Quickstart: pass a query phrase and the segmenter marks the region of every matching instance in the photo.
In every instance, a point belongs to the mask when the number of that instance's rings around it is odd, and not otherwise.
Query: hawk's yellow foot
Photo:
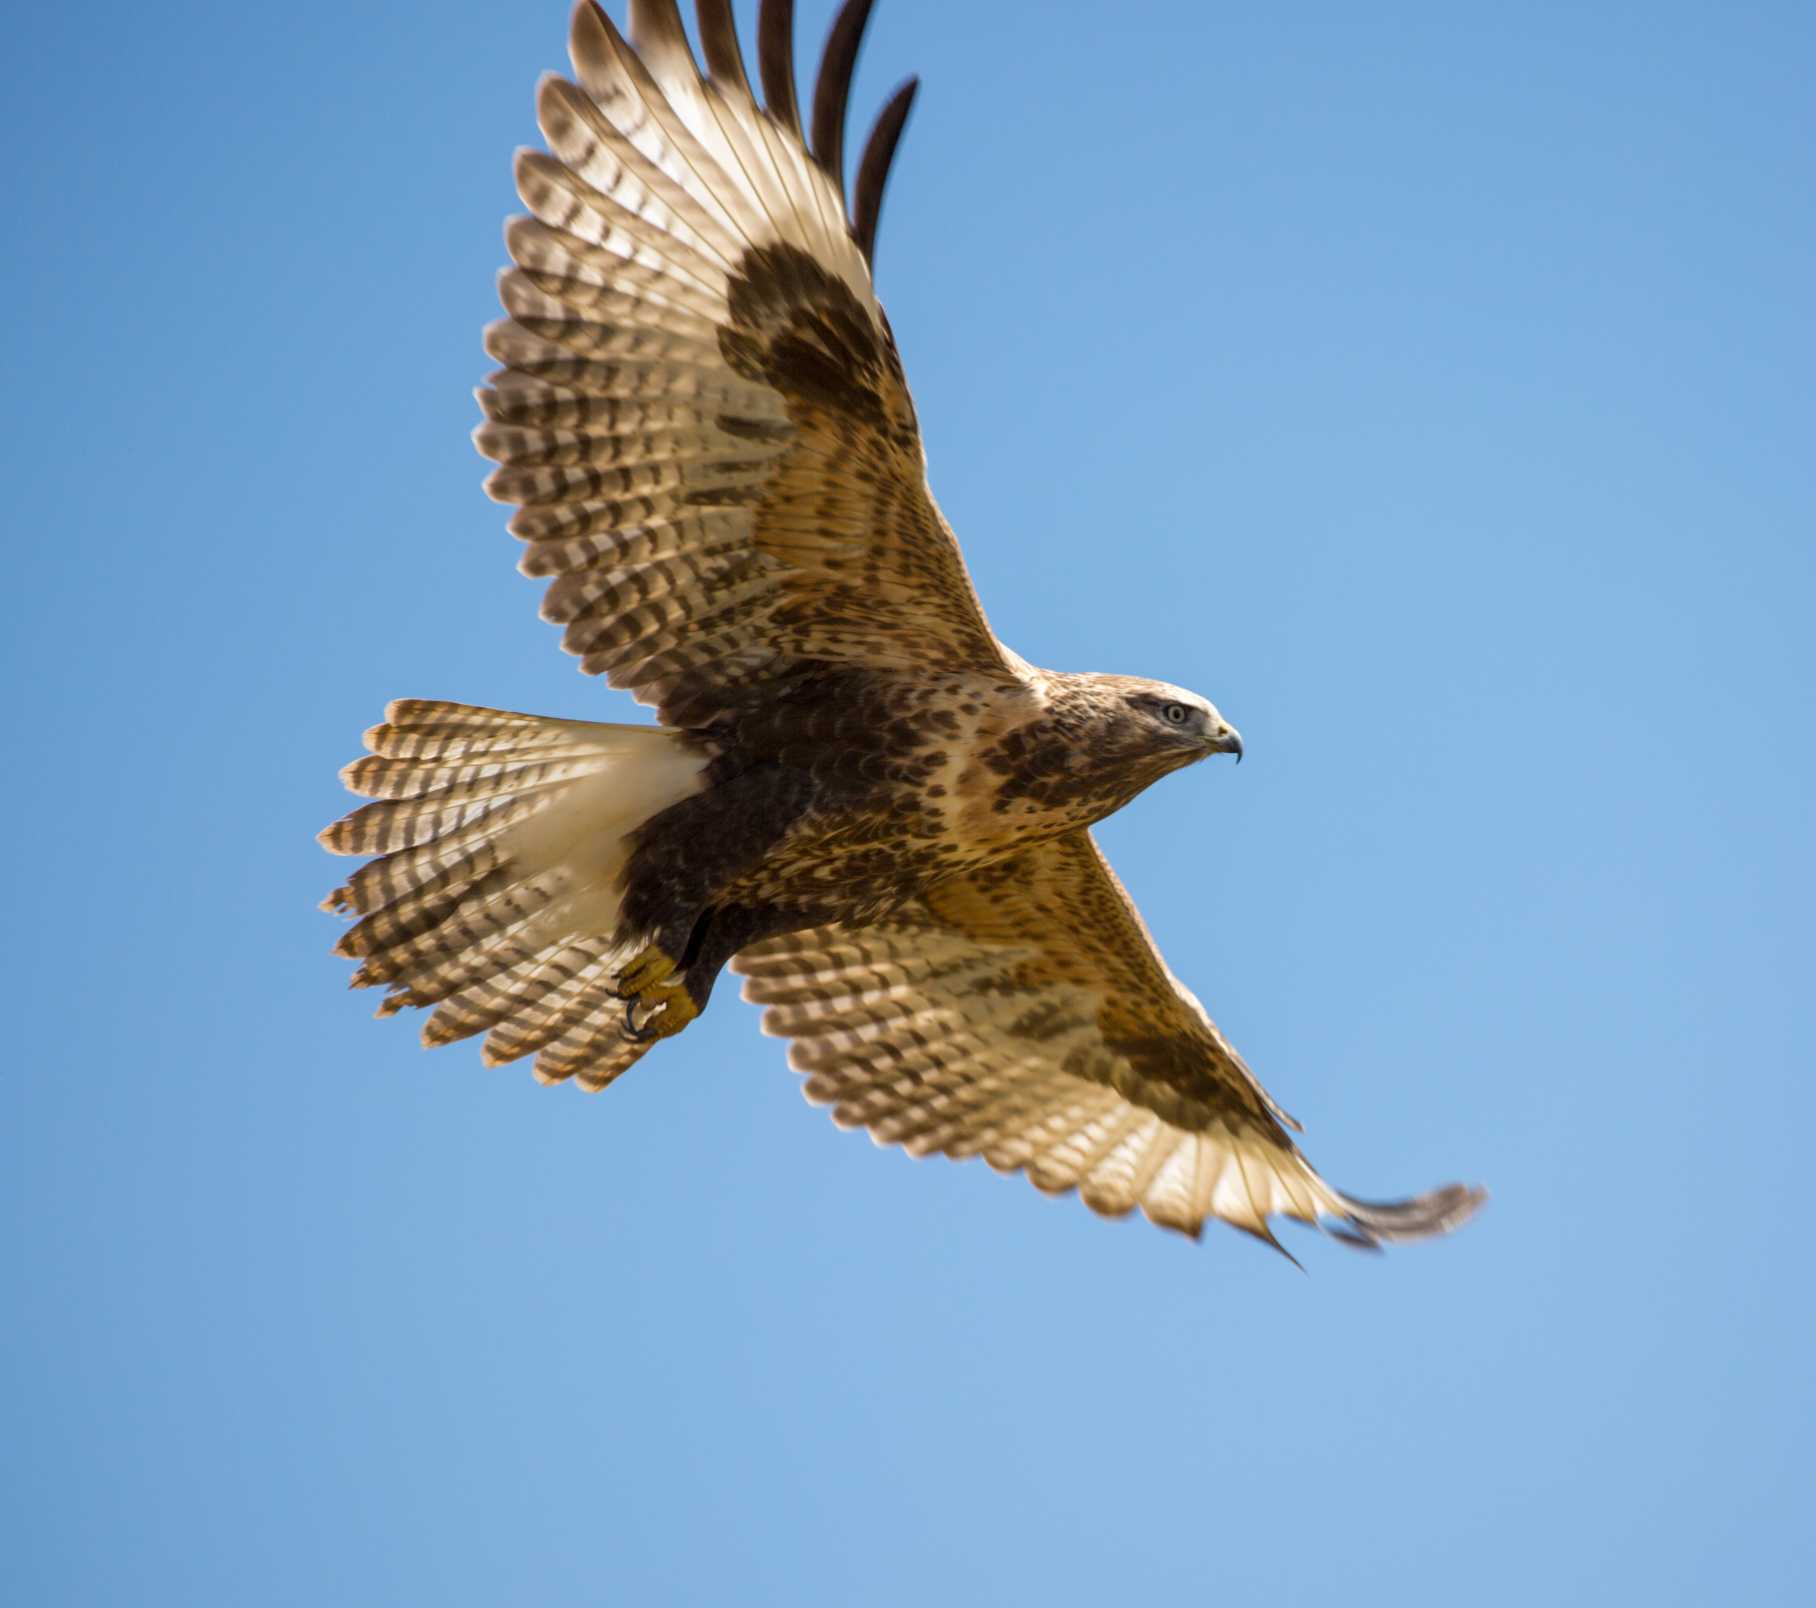
[[[635,1041],[660,1040],[677,1034],[700,1014],[700,1008],[682,982],[665,986],[649,987],[638,993],[628,1004],[624,1019],[624,1034]],[[639,1006],[644,1010],[643,1022],[636,1021]]]
[[[651,944],[615,976],[614,983],[620,998],[635,999],[664,983],[675,973],[678,963],[658,946]]]

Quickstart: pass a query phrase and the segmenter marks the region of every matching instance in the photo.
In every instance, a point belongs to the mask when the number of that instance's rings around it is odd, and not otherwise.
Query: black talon
[[[624,996],[630,1000],[621,1023],[621,1032],[626,1039],[634,1043],[643,1043],[651,1040],[656,1036],[646,1027],[639,1028],[635,1021],[635,1012],[640,1001],[636,995]]]

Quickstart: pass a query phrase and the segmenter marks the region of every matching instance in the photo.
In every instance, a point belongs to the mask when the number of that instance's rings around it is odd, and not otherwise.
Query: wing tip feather
[[[874,0],[846,0],[834,16],[825,41],[815,85],[811,124],[810,150],[815,161],[832,180],[842,201],[846,193],[843,160],[844,136],[852,78]]]
[[[758,12],[758,65],[767,111],[781,127],[799,137],[801,130],[795,84],[794,59],[793,0],[760,0]]]
[[[874,252],[883,199],[894,157],[920,85],[919,75],[911,75],[895,89],[878,114],[860,158],[852,205],[852,232],[866,263],[874,270]]]
[[[1489,1198],[1485,1187],[1452,1183],[1408,1199],[1384,1202],[1341,1196],[1346,1225],[1376,1249],[1381,1243],[1404,1243],[1449,1235],[1472,1219]]]

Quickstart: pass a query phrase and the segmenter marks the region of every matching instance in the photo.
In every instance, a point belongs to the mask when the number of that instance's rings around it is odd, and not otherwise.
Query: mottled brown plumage
[[[417,700],[393,704],[345,781],[374,800],[322,834],[335,852],[374,855],[328,903],[357,919],[339,945],[391,1010],[429,1006],[428,1044],[484,1034],[488,1062],[534,1057],[538,1077],[600,1088],[699,1012],[729,961],[836,1119],[919,1153],[978,1154],[1113,1215],[1140,1206],[1154,1221],[1195,1234],[1210,1215],[1270,1239],[1269,1216],[1292,1215],[1363,1243],[1443,1232],[1468,1216],[1480,1195],[1455,1187],[1392,1206],[1358,1202],[1327,1187],[1291,1143],[1287,1120],[1161,958],[1086,830],[1167,772],[1241,743],[1214,707],[1163,682],[1036,671],[990,632],[952,535],[928,492],[915,410],[869,272],[885,178],[913,95],[912,80],[889,100],[862,154],[848,203],[843,170],[845,106],[869,0],[851,0],[831,28],[805,138],[794,84],[791,7],[763,0],[757,46],[766,107],[754,100],[727,0],[700,0],[701,75],[673,0],[632,0],[629,44],[590,2],[573,15],[574,82],[546,79],[537,100],[549,152],[519,155],[517,183],[531,214],[508,225],[503,319],[485,340],[502,367],[479,393],[492,496],[512,504],[526,573],[550,579],[544,608],[584,667],[657,708],[659,726],[597,725]]]

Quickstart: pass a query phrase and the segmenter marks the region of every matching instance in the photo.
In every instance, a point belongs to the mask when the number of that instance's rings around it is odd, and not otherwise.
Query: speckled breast
[[[1055,835],[1104,812],[1083,799],[1074,762],[1077,735],[1056,724],[1038,689],[1016,680],[957,673],[942,676],[864,672],[821,676],[770,695],[720,738],[725,750],[714,768],[727,782],[726,800],[744,788],[743,810],[777,814],[772,845],[724,890],[724,897],[743,904],[789,906],[813,912],[816,920],[871,920],[930,883],[1006,856],[1030,841]]]

